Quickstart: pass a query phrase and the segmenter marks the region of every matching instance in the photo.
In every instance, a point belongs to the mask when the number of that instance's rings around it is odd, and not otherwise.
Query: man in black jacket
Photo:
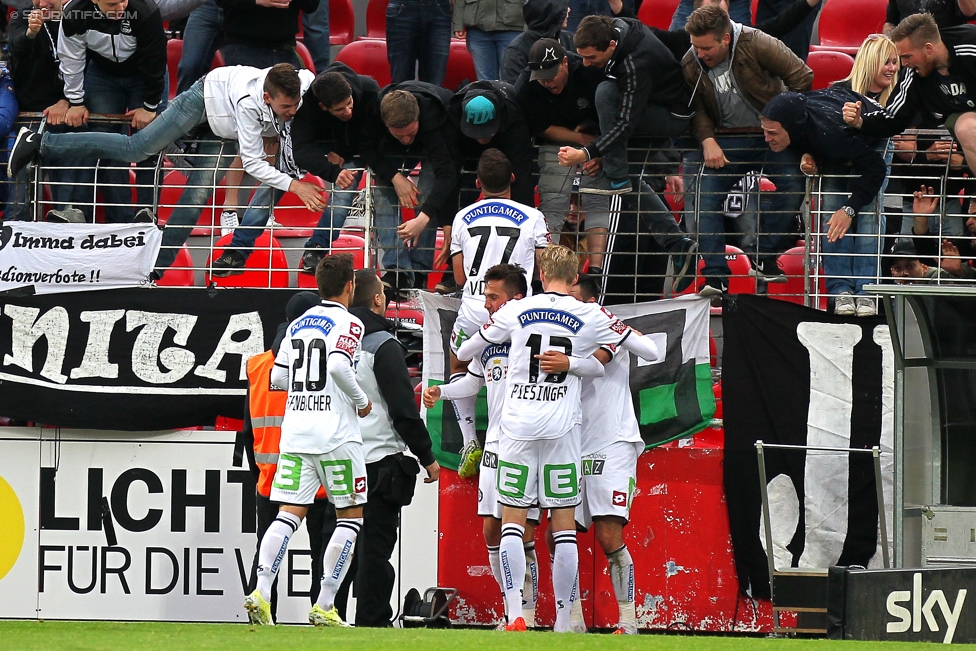
[[[411,503],[419,470],[417,460],[404,454],[408,448],[426,470],[425,484],[438,481],[440,467],[433,455],[431,439],[417,408],[412,384],[404,359],[405,350],[393,334],[393,325],[384,317],[387,301],[383,286],[371,268],[356,272],[356,291],[349,311],[363,322],[364,330],[355,377],[373,404],[372,412],[360,421],[367,475],[367,502],[363,512],[363,524],[352,566],[336,599],[337,608],[344,620],[349,583],[355,580],[357,601],[355,625],[359,627],[391,627],[393,612],[390,601],[395,581],[395,573],[390,561],[396,542],[401,508]]]
[[[826,238],[821,247],[827,292],[835,297],[834,312],[840,315],[874,316],[878,313],[874,299],[864,295],[863,286],[877,279],[881,237],[878,221],[879,209],[876,202],[887,172],[879,141],[853,129],[843,121],[842,110],[845,103],[861,97],[852,90],[836,85],[826,89],[806,93],[784,92],[771,99],[762,111],[761,122],[766,141],[775,153],[789,148],[799,154],[811,154],[814,167],[807,161],[804,171],[824,174],[821,184],[821,214]],[[854,237],[844,237],[849,232],[855,233]]]
[[[311,238],[304,243],[306,250],[302,258],[302,272],[313,275],[319,261],[328,251],[343,225],[355,196],[360,173],[353,171],[354,167],[362,168],[362,163],[354,164],[353,159],[360,156],[360,145],[364,129],[377,124],[379,111],[379,87],[371,77],[359,75],[342,62],[334,62],[316,77],[293,121],[291,131],[295,161],[298,166],[334,185],[328,206],[322,215]]]
[[[505,51],[499,78],[514,85],[528,62],[530,49],[539,39],[546,38],[558,41],[565,51],[575,53],[575,46],[573,42],[573,33],[566,29],[568,18],[568,5],[566,0],[527,0],[523,5],[523,15],[527,29],[510,42]]]
[[[8,42],[11,58],[11,73],[20,112],[42,113],[47,122],[47,131],[60,132],[66,131],[65,120],[70,105],[65,95],[57,54],[57,46],[60,29],[61,0],[33,0],[33,10],[15,12],[9,24]],[[82,209],[88,222],[92,220],[93,173],[86,169],[91,163],[82,159],[62,161],[56,169],[45,170],[52,197],[61,209],[68,203]],[[14,204],[14,218],[20,220],[32,220],[34,197],[28,194],[34,189],[29,182],[27,172],[17,174]],[[26,126],[36,130],[40,122],[32,122]],[[87,199],[88,207],[81,206]]]
[[[73,0],[64,7],[58,44],[58,52],[65,93],[70,105],[64,120],[70,126],[77,127],[87,122],[89,114],[125,114],[134,130],[147,126],[165,106],[165,87],[167,76],[166,38],[159,9],[153,0]],[[129,222],[133,215],[128,165],[113,161],[114,169],[99,171],[97,180],[105,202],[106,222]],[[139,203],[147,207],[154,204],[155,161],[148,163],[137,177],[140,186]],[[119,131],[118,125],[93,125],[93,130]]]
[[[267,68],[279,63],[290,63],[298,69],[303,66],[295,50],[300,12],[311,13],[318,10],[319,0],[218,0],[217,4],[223,8],[223,31],[225,42],[221,49],[226,65],[246,65],[258,68]]]
[[[448,108],[452,95],[449,90],[423,82],[408,81],[388,86],[380,92],[380,123],[364,131],[362,154],[377,179],[374,189],[375,221],[379,243],[384,250],[381,262],[387,273],[383,278],[384,284],[396,291],[422,285],[426,275],[416,273],[433,269],[436,227],[444,227],[444,245],[437,258],[446,261],[452,220],[456,211],[460,162],[458,124],[450,119]],[[402,224],[398,207],[417,210],[414,218]],[[407,177],[418,163],[422,165],[418,185],[414,185]]]
[[[931,128],[943,125],[950,131],[962,150],[970,169],[976,171],[976,25],[961,25],[940,30],[931,14],[915,14],[904,19],[891,34],[902,63],[896,88],[884,109],[872,110],[862,115],[861,101],[847,103],[843,109],[844,121],[870,136],[889,137],[904,131],[916,116],[921,115],[923,128]]]

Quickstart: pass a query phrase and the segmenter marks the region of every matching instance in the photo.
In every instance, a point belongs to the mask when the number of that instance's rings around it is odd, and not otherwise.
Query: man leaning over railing
[[[715,297],[727,292],[730,270],[725,259],[724,203],[729,191],[746,173],[759,170],[777,186],[770,202],[771,210],[763,214],[757,268],[762,275],[776,275],[776,257],[788,248],[791,226],[802,201],[803,181],[798,169],[798,153],[789,149],[769,151],[759,136],[716,136],[715,128],[747,128],[760,126],[760,113],[770,100],[785,90],[798,92],[810,90],[814,73],[780,41],[757,30],[731,21],[724,9],[716,5],[707,5],[694,10],[685,28],[691,37],[692,47],[681,61],[684,78],[691,91],[695,113],[691,123],[694,136],[702,145],[703,166],[698,184],[700,193],[698,224],[700,252],[704,259],[702,296]]]
[[[165,111],[145,128],[130,136],[102,133],[57,134],[45,133],[41,136],[26,128],[22,129],[10,152],[8,173],[12,176],[36,159],[56,161],[77,154],[135,162],[154,154],[202,125],[207,125],[210,133],[197,133],[201,141],[187,183],[167,224],[154,273],[158,279],[172,263],[199,218],[201,208],[216,188],[239,144],[245,170],[259,181],[277,189],[296,193],[309,210],[322,211],[326,201],[317,185],[295,180],[274,168],[265,158],[264,137],[277,137],[280,125],[294,116],[300,104],[302,92],[314,78],[309,71],[297,71],[289,64],[280,64],[266,70],[238,67],[217,68],[173,100]],[[233,145],[221,139],[235,139]]]

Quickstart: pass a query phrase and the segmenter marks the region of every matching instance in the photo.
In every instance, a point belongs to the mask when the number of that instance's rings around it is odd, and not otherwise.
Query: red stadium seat
[[[354,269],[358,270],[365,267],[365,251],[366,245],[365,241],[361,236],[349,234],[345,232],[341,232],[339,237],[332,243],[331,253],[349,253],[353,255],[353,259]],[[299,288],[316,289],[317,285],[313,274],[308,274],[299,272],[297,275],[297,284]]]
[[[274,214],[277,225],[274,232],[275,237],[310,237],[322,213],[308,210],[296,194],[287,191],[282,196],[275,207]],[[318,177],[308,173],[302,180],[316,185],[324,190],[324,182]]]
[[[186,246],[185,245],[180,248],[172,265],[165,271],[163,275],[156,283],[159,286],[167,286],[190,287],[194,286],[195,282],[195,274],[193,260]]]
[[[351,0],[329,0],[329,22],[330,44],[334,46],[344,46],[354,42],[355,24],[355,15],[353,6]]]
[[[386,36],[386,12],[389,0],[369,0],[366,12],[366,35],[359,39],[380,39],[385,40]]]
[[[638,18],[646,25],[659,28],[663,30],[668,30],[670,26],[675,12],[681,0],[644,0],[638,11]]]
[[[445,78],[441,86],[455,92],[465,85],[477,79],[472,57],[466,46],[465,41],[452,39],[450,45],[448,64]]]
[[[364,40],[351,43],[343,47],[336,56],[335,60],[345,63],[357,73],[372,77],[381,88],[391,83],[391,76],[387,53],[386,41],[376,40]]]
[[[183,39],[171,39],[167,41],[167,63],[169,79],[169,99],[173,99],[177,93],[178,85],[178,65],[182,55],[183,43]],[[223,57],[218,50],[215,54],[211,67],[213,69],[224,65]]]
[[[756,294],[756,278],[748,273],[752,268],[752,264],[747,255],[740,249],[730,245],[726,245],[726,260],[732,274],[728,280],[729,294]],[[698,259],[696,278],[692,284],[675,295],[688,295],[698,293],[704,284],[705,280],[701,273],[704,266],[704,259]]]
[[[884,25],[888,0],[830,0],[825,2],[819,18],[818,26],[819,44],[811,46],[811,50],[823,50],[843,52],[854,55],[865,38],[872,33],[880,33]]]
[[[809,52],[807,63],[814,73],[813,90],[826,88],[833,82],[846,78],[852,70],[854,63],[852,56],[842,52],[831,52],[823,50]]]
[[[296,51],[301,61],[304,68],[314,73],[316,72],[314,62],[310,52],[303,42],[297,40],[296,45]]]
[[[265,231],[257,239],[252,252],[248,259],[243,273],[222,278],[214,277],[207,271],[206,280],[208,286],[212,283],[219,287],[249,287],[253,288],[274,287],[280,288],[289,286],[289,272],[287,259],[278,240]],[[233,236],[229,234],[220,238],[214,245],[213,259],[219,258],[223,251],[223,247],[230,243]],[[212,260],[208,256],[207,265],[209,270]]]
[[[802,305],[804,304],[804,254],[805,250],[803,246],[798,246],[788,250],[777,259],[777,266],[787,277],[787,283],[768,283],[767,294],[770,298],[774,298]],[[821,304],[820,309],[826,309],[826,290],[825,281],[821,273],[820,283]]]

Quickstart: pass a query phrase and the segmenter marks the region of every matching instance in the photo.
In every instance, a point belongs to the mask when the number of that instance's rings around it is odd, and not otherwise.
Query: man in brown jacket
[[[801,92],[811,89],[813,72],[780,41],[754,29],[732,22],[725,10],[716,5],[707,5],[693,11],[686,25],[693,46],[681,61],[683,75],[692,93],[692,105],[696,113],[691,122],[692,132],[702,145],[703,168],[697,184],[699,213],[699,249],[705,261],[703,273],[707,281],[700,294],[714,298],[725,292],[730,271],[725,259],[724,214],[722,209],[729,190],[748,172],[760,172],[774,183],[777,191],[763,205],[758,266],[759,274],[776,275],[776,257],[788,247],[793,220],[802,199],[803,181],[795,154],[771,152],[760,135],[716,136],[716,129],[759,129],[761,111],[769,100],[785,90]]]

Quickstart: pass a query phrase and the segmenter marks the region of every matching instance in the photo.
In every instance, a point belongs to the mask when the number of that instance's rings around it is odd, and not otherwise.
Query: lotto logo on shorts
[[[524,465],[508,463],[499,459],[497,469],[497,487],[498,493],[502,496],[513,498],[520,498],[524,497],[528,474],[528,467]]]
[[[617,491],[613,491],[612,496],[612,502],[614,506],[625,507],[627,503],[627,494],[623,492]]]
[[[582,473],[584,476],[597,475],[602,475],[605,464],[605,459],[582,459]]]
[[[578,495],[578,481],[576,465],[572,464],[562,464],[544,465],[545,495],[550,498],[555,499],[572,498]]]
[[[367,482],[365,477],[356,478],[354,484],[356,493],[362,493],[366,492],[366,486]]]

